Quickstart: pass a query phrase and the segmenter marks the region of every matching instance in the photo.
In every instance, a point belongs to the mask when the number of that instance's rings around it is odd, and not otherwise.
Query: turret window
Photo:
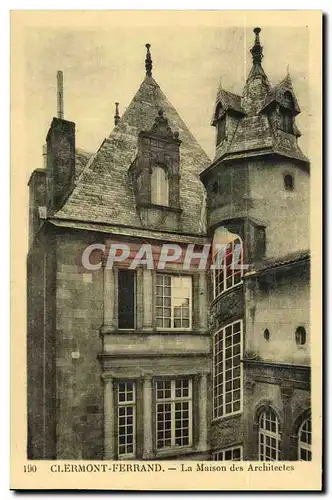
[[[156,205],[169,206],[169,184],[167,174],[164,168],[156,166],[152,169],[151,182],[151,203]]]
[[[280,111],[280,117],[281,121],[280,125],[282,130],[285,132],[289,133],[293,133],[293,114],[292,110],[285,108],[281,108]]]
[[[225,247],[220,249],[215,258],[215,268],[213,271],[213,284],[214,298],[216,298],[225,291],[241,282],[243,274],[243,254],[242,243],[239,237],[234,235],[234,239],[225,244]]]
[[[226,116],[225,116],[219,120],[217,124],[217,146],[225,139],[226,129]]]
[[[294,179],[292,175],[288,174],[287,173],[284,177],[284,186],[287,191],[293,191],[294,189]]]
[[[299,345],[304,345],[306,342],[306,331],[304,327],[301,326],[296,329],[295,336],[296,344]]]
[[[269,341],[270,337],[270,333],[269,329],[265,329],[264,332],[264,339],[267,341]]]
[[[218,331],[214,336],[213,353],[213,414],[215,419],[221,417],[242,411],[242,366],[241,362],[242,352],[242,321],[240,320],[226,326]]]

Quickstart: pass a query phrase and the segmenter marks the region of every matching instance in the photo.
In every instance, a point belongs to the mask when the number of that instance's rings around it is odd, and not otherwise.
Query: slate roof
[[[84,168],[88,162],[92,155],[92,153],[84,151],[85,150],[80,149],[76,149],[75,156],[75,178],[77,179],[80,175]]]
[[[199,174],[211,161],[197,142],[175,109],[152,77],[147,76],[142,83],[133,99],[119,122],[114,128],[109,137],[105,139],[96,153],[90,157],[80,173],[76,186],[63,207],[52,218],[124,225],[139,227],[143,227],[137,211],[133,185],[129,175],[128,170],[137,153],[137,141],[139,132],[143,130],[149,130],[154,122],[160,108],[162,108],[173,132],[179,131],[179,138],[182,142],[180,148],[180,203],[183,210],[182,216],[182,231],[190,233],[200,232],[200,219],[204,190],[203,185],[199,179]]]
[[[269,104],[275,100],[279,101],[284,92],[288,91],[292,92],[295,114],[301,112],[292,86],[291,78],[288,74],[284,79],[271,89],[265,85],[265,80],[262,76],[262,93],[266,88],[266,95],[265,100],[263,95],[263,105],[259,111],[249,113],[239,118],[237,126],[233,134],[226,139],[216,150],[215,160],[221,159],[224,161],[246,158],[253,156],[268,154],[275,154],[298,160],[309,164],[309,160],[303,153],[297,143],[296,137],[301,135],[295,124],[294,129],[294,134],[289,134],[277,128],[272,120],[265,111]],[[245,109],[244,101],[248,99],[248,95],[242,98],[235,96],[241,100],[236,99],[238,109]],[[249,76],[245,86],[245,92],[250,95],[250,86],[252,83],[252,75]],[[255,101],[257,90],[257,86],[253,90],[253,103]],[[223,90],[223,94],[228,95],[231,94]]]
[[[257,264],[253,270],[246,274],[247,278],[258,273],[266,272],[275,269],[286,266],[292,265],[300,262],[309,261],[310,259],[310,250],[302,250],[294,252],[285,255],[281,257],[266,259],[261,262]]]
[[[291,78],[288,73],[285,78],[274,86],[267,94],[263,105],[262,110],[266,108],[270,104],[274,101],[278,102],[283,94],[288,91],[292,94],[295,113],[298,114],[301,112],[292,84]]]
[[[220,103],[222,107],[225,110],[231,109],[242,114],[246,114],[241,105],[241,96],[238,95],[225,90],[220,87],[217,93],[215,111]],[[214,125],[216,116],[214,112],[211,125]]]

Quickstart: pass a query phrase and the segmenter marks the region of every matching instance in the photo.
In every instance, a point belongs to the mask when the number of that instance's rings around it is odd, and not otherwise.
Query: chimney
[[[59,210],[65,202],[74,187],[75,169],[75,123],[64,119],[63,112],[63,72],[57,71],[57,117],[53,118],[46,140],[47,146],[47,166],[48,188],[48,206],[51,211]]]
[[[63,91],[63,72],[58,70],[57,75],[57,116],[60,120],[64,118],[64,112]]]
[[[43,168],[47,169],[47,144],[44,144],[42,149],[43,161]]]
[[[42,168],[38,168],[33,171],[31,175],[28,183],[29,189],[29,247],[31,246],[41,224],[40,216],[39,215],[40,209],[45,209],[46,203],[46,189],[47,183],[46,176],[47,178],[46,170]]]

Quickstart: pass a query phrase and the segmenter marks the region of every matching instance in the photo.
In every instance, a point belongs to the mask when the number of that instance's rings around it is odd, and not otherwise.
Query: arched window
[[[220,232],[216,231],[214,237],[213,243],[215,251],[214,256],[213,284],[214,298],[216,298],[225,291],[236,285],[242,281],[243,271],[243,247],[241,238],[237,235],[231,233],[224,228],[220,228]],[[220,248],[216,246],[220,244]]]
[[[261,413],[259,420],[259,461],[276,461],[280,460],[280,448],[281,444],[280,427],[278,418],[274,410],[269,407]]]
[[[299,429],[298,436],[298,459],[302,461],[311,461],[312,454],[311,449],[312,437],[311,420],[311,416],[304,420]]]
[[[286,174],[284,177],[284,188],[289,191],[295,190],[294,189],[294,179],[292,175],[290,174]]]
[[[300,326],[296,329],[295,336],[295,340],[297,345],[304,345],[306,342],[306,331],[304,327]]]
[[[169,186],[167,174],[165,170],[161,167],[157,166],[152,168],[151,183],[151,203],[159,205],[168,206],[169,204]]]

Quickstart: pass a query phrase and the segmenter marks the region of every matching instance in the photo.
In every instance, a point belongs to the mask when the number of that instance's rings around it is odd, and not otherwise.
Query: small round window
[[[264,332],[264,338],[267,342],[270,338],[270,333],[269,329],[265,329]]]
[[[300,326],[296,329],[295,336],[296,344],[299,345],[304,345],[306,342],[306,331],[304,327]]]
[[[288,174],[287,173],[284,177],[284,186],[285,190],[289,191],[293,191],[294,189],[294,179],[292,175]]]

